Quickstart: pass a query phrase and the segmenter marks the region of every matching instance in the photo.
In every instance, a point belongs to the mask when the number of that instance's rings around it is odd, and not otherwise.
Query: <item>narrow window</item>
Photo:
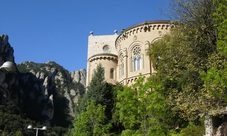
[[[141,70],[142,65],[141,61],[142,62],[140,55],[137,60],[138,60],[137,65],[137,70]]]
[[[132,67],[134,67],[134,71],[137,71],[137,60],[138,59],[134,58],[134,63],[133,61],[134,66]]]
[[[102,76],[105,80],[105,70],[103,70],[102,72]]]
[[[114,79],[114,69],[112,67],[110,70],[110,78],[113,79]]]

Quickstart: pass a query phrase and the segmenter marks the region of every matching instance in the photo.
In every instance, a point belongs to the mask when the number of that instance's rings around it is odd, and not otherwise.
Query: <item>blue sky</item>
[[[71,72],[82,68],[86,69],[88,38],[90,31],[94,31],[94,35],[106,35],[113,34],[114,30],[118,30],[118,35],[121,30],[141,22],[153,20],[168,20],[168,18],[163,15],[160,10],[167,11],[168,1],[170,0],[0,0],[1,4],[0,13],[0,35],[5,34],[9,35],[9,42],[14,49],[15,62],[18,64],[25,61],[32,61],[38,63],[44,63],[48,61],[54,61]]]

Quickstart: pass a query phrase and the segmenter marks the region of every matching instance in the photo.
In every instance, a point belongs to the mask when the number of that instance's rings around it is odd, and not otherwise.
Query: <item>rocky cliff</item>
[[[6,73],[0,70],[0,89],[1,93],[0,100],[0,104],[4,104],[9,100],[14,102],[27,117],[33,120],[41,122],[46,125],[56,125],[60,124],[64,126],[64,119],[66,118],[75,116],[75,112],[74,108],[78,101],[79,96],[85,93],[85,89],[86,73],[85,69],[81,69],[77,71],[71,72],[68,71],[53,61],[44,63],[26,62],[19,64],[15,64],[17,71],[13,73]],[[0,35],[0,65],[7,61],[14,62],[14,51],[8,41],[8,35]]]

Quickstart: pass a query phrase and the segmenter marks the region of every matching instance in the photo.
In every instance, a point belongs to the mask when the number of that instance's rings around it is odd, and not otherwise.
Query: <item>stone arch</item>
[[[141,46],[141,49],[145,49],[143,47],[144,44],[143,43],[139,41],[134,41],[136,42],[133,42],[129,45],[127,50],[128,50],[129,53],[135,46]]]

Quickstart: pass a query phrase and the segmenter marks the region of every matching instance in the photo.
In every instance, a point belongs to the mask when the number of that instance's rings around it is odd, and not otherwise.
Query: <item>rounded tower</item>
[[[90,35],[88,38],[88,45],[87,64],[87,81],[88,85],[91,80],[94,73],[96,69],[98,64],[101,64],[104,69],[104,77],[107,82],[115,84],[116,82],[116,70],[118,59],[117,52],[115,48],[115,41],[118,36],[117,33],[117,31],[115,30],[113,35],[108,35],[94,36],[92,31],[91,33],[90,31]]]
[[[119,35],[116,40],[115,47],[117,51],[118,56],[117,75],[117,81],[122,84],[125,85],[130,85],[134,83],[141,73],[144,76],[151,76],[154,71],[153,67],[148,55],[146,55],[146,51],[149,47],[150,43],[151,43],[159,39],[165,34],[169,32],[170,25],[170,21],[160,20],[162,21],[148,21],[134,25],[126,29],[123,29]]]

